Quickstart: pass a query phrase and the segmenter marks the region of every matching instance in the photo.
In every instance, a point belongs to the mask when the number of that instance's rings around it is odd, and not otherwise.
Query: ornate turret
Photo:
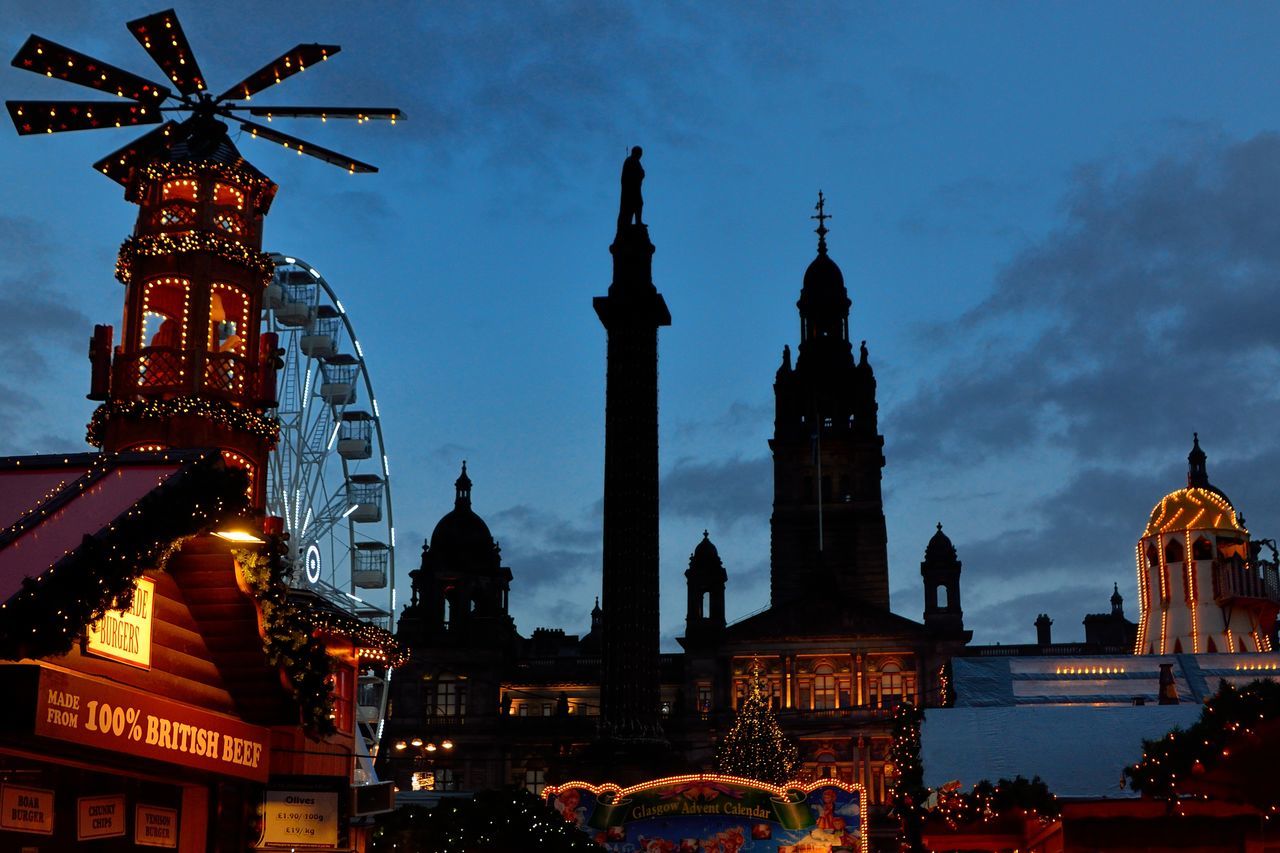
[[[1197,434],[1193,434],[1193,446],[1188,456],[1187,487],[1168,494],[1155,505],[1136,549],[1137,569],[1141,612],[1134,652],[1150,654],[1270,651],[1270,634],[1280,601],[1276,562],[1261,560],[1242,518],[1224,493],[1209,482],[1205,453],[1200,447]],[[1117,606],[1118,587],[1112,609]]]
[[[770,442],[774,464],[774,502],[772,519],[771,594],[774,605],[834,581],[841,595],[887,610],[889,605],[886,533],[881,491],[883,437],[878,434],[875,378],[864,343],[855,362],[849,335],[849,299],[840,269],[828,255],[825,200],[820,192],[817,210],[818,253],[805,272],[799,301],[800,341],[794,369],[788,348],[775,378],[776,415],[774,436]]]
[[[704,530],[703,539],[691,554],[688,568],[685,573],[688,597],[686,621],[685,647],[713,642],[726,624],[724,602],[727,574],[715,545],[710,541],[708,532]]]
[[[942,524],[938,523],[936,532],[927,545],[924,559],[920,567],[924,587],[925,601],[923,620],[926,627],[934,634],[941,637],[967,638],[972,634],[964,630],[960,594],[960,581],[961,565],[952,542],[942,530]]]
[[[276,434],[275,422],[264,411],[275,402],[274,335],[260,335],[262,296],[274,268],[270,258],[260,251],[263,222],[277,187],[242,157],[226,135],[226,126],[213,118],[195,117],[186,136],[153,162],[132,171],[125,197],[140,206],[134,233],[120,248],[115,275],[127,289],[120,343],[113,348],[111,326],[97,326],[89,351],[94,370],[89,399],[103,400],[90,425],[89,440],[106,451],[198,447],[220,447],[227,462],[249,472],[254,506],[265,504],[264,468]]]

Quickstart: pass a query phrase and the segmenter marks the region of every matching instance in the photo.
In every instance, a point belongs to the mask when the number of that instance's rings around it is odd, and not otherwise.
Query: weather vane
[[[823,192],[819,189],[818,200],[815,206],[817,214],[809,218],[818,220],[819,226],[815,231],[819,236],[819,251],[825,252],[826,247],[825,242],[825,235],[829,232],[825,225],[825,220],[832,217],[824,212],[825,201]]]

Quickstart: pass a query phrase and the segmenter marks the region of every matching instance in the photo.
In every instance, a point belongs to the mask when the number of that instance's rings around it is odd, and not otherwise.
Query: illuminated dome
[[[1211,488],[1189,487],[1167,494],[1153,509],[1142,537],[1191,529],[1230,531],[1244,535],[1248,533],[1228,498],[1221,491]]]
[[[1209,482],[1206,465],[1207,458],[1198,441],[1198,433],[1193,433],[1193,447],[1188,456],[1187,487],[1166,495],[1153,509],[1142,537],[1191,529],[1229,531],[1247,536],[1247,532],[1240,520],[1231,502],[1224,493]]]
[[[1273,591],[1280,585],[1274,564],[1259,563],[1241,518],[1226,495],[1208,481],[1206,457],[1195,434],[1188,460],[1187,487],[1169,493],[1156,504],[1135,550],[1140,602],[1140,618],[1134,650],[1136,654],[1183,654],[1270,652],[1270,637],[1280,599]]]

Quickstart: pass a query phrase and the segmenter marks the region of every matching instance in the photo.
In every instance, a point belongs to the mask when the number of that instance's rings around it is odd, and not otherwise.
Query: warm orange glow
[[[227,541],[238,543],[252,543],[261,544],[265,541],[253,533],[248,531],[234,529],[230,530],[215,531],[214,535]]]
[[[191,179],[173,179],[164,183],[162,187],[162,199],[166,201],[175,200],[198,201],[198,182]]]
[[[1133,654],[1143,654],[1147,647],[1147,639],[1149,627],[1149,614],[1151,603],[1150,599],[1149,578],[1150,567],[1146,563],[1141,540],[1136,547],[1136,560],[1139,583],[1140,611],[1139,625]]]

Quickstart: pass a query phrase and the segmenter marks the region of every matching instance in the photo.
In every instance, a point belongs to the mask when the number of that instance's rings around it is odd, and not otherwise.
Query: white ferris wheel
[[[350,318],[330,284],[307,261],[274,253],[275,273],[264,300],[263,330],[276,333],[284,362],[278,374],[279,442],[268,463],[267,511],[282,518],[288,534],[293,588],[319,595],[330,604],[392,632],[395,607],[395,537],[388,461],[377,400],[359,339]]]

